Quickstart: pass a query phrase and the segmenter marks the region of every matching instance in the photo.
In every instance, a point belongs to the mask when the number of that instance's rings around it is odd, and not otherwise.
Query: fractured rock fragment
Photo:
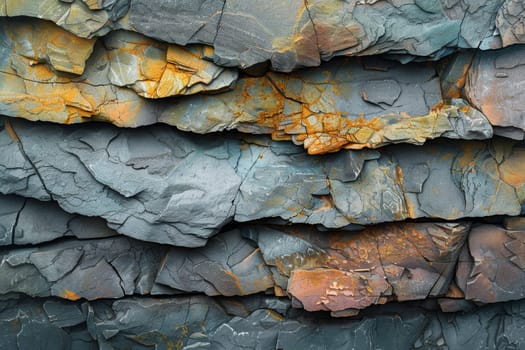
[[[275,279],[277,284],[299,302],[308,311],[324,310],[338,312],[348,309],[362,309],[374,304],[382,304],[393,299],[401,301],[423,299],[444,294],[453,276],[455,263],[469,231],[469,224],[401,223],[399,224],[385,224],[354,233],[330,232],[321,233],[307,228],[282,231],[266,228],[251,228],[248,233],[258,244],[265,261],[271,267],[274,274],[281,277]]]
[[[157,42],[137,34],[120,31],[110,34],[96,44],[94,39],[81,39],[48,22],[1,18],[0,34],[3,44],[0,53],[0,79],[4,90],[0,89],[0,112],[6,115],[22,117],[31,120],[40,120],[64,123],[76,123],[87,120],[97,120],[108,121],[120,126],[134,126],[151,124],[157,121],[157,107],[136,95],[128,86],[144,97],[155,98],[206,91],[216,91],[229,88],[237,78],[237,72],[219,67],[203,58],[202,48],[189,49]]]
[[[0,195],[0,246],[29,244],[34,245],[64,237],[71,236],[81,239],[98,238],[102,238],[116,235],[117,233],[106,226],[103,220],[97,217],[85,217],[68,213],[64,211],[54,202],[43,202],[28,198],[24,198],[16,196],[6,196]]]
[[[274,282],[258,248],[249,244],[247,240],[242,238],[238,229],[221,234],[210,239],[206,246],[197,250],[189,250],[181,248],[170,248],[159,270],[156,282],[163,284],[178,290],[190,292],[203,292],[207,295],[222,295],[226,296],[239,295],[247,295],[265,291],[274,286]]]
[[[457,270],[456,279],[459,287],[464,291],[466,299],[484,303],[491,303],[522,299],[525,295],[525,275],[524,271],[525,265],[525,232],[521,230],[508,230],[492,225],[482,225],[472,229],[468,239],[468,244],[464,247]]]
[[[222,68],[209,61],[203,59],[205,47],[184,48],[176,45],[167,45],[130,32],[119,31],[110,34],[103,39],[109,63],[109,69],[108,76],[111,83],[117,86],[129,87],[143,97],[150,98],[159,98],[180,95],[188,95],[201,92],[226,90],[237,80],[237,72],[233,70]]]
[[[525,73],[525,45],[518,45],[503,49],[477,53],[468,74],[465,89],[465,93],[470,103],[487,117],[492,125],[496,127],[495,132],[504,136],[522,140],[525,128],[525,107],[524,100],[525,94],[523,89],[525,85],[523,77]]]

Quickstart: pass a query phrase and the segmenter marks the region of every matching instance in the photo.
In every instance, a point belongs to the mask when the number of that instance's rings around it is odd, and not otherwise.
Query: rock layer
[[[290,312],[289,306],[274,299],[259,297],[256,302],[242,304],[241,309],[228,306],[241,303],[231,300],[217,301],[210,298],[194,296],[165,299],[131,298],[110,302],[65,302],[51,299],[1,301],[0,324],[2,344],[10,348],[27,348],[38,342],[41,349],[74,348],[126,348],[147,349],[154,345],[161,347],[175,347],[188,350],[197,348],[206,349],[244,348],[255,349],[295,349],[299,346],[308,349],[324,348],[328,343],[343,348],[356,348],[365,349],[384,348],[397,349],[443,347],[454,348],[496,348],[503,345],[520,344],[524,341],[522,335],[524,308],[523,301],[481,308],[472,314],[444,314],[429,305],[416,305],[397,304],[390,307],[387,314],[370,313],[357,320],[331,320],[319,315],[306,315]],[[479,335],[473,338],[471,332],[465,333],[464,328],[475,332]]]
[[[232,138],[216,140],[184,134],[164,127],[154,127],[137,130],[123,130],[101,125],[76,128],[3,119],[4,126],[0,138],[6,152],[0,155],[2,192],[55,201],[68,212],[103,218],[120,233],[139,239],[182,246],[200,246],[223,226],[233,220],[240,222],[277,217],[289,223],[319,224],[326,227],[339,228],[355,224],[362,225],[413,218],[436,217],[451,220],[466,217],[479,217],[497,215],[518,215],[522,213],[524,179],[521,171],[523,148],[519,143],[497,139],[489,143],[474,142],[436,143],[421,146],[395,146],[376,152],[343,151],[327,157],[313,157],[306,155],[297,147],[280,143],[260,143]],[[346,164],[343,169],[336,164]]]
[[[523,297],[523,274],[521,261],[525,259],[522,240],[525,231],[494,224],[472,223],[407,223],[385,224],[366,228],[357,232],[334,231],[322,232],[303,225],[294,227],[257,225],[243,225],[238,229],[220,233],[201,248],[170,247],[123,237],[108,228],[92,225],[93,219],[66,214],[56,206],[12,196],[4,196],[0,203],[20,204],[0,217],[2,228],[11,226],[15,239],[10,244],[35,243],[76,235],[76,237],[41,246],[4,249],[0,256],[0,295],[20,293],[35,297],[53,296],[71,300],[93,300],[138,295],[175,295],[183,293],[201,293],[211,296],[245,296],[261,293],[290,297],[293,307],[314,311],[330,311],[336,317],[352,316],[372,305],[395,301],[437,299],[445,312],[455,308],[464,309],[471,302],[491,303],[517,300]],[[41,213],[64,219],[62,223],[41,224]]]
[[[179,0],[148,1],[144,0],[119,1],[48,0],[36,3],[31,1],[8,0],[0,5],[0,14],[4,16],[28,16],[50,20],[78,36],[87,38],[104,35],[109,31],[121,28],[136,31],[150,37],[181,45],[194,44],[205,44],[214,46],[214,61],[221,65],[248,68],[269,62],[276,71],[289,71],[299,67],[319,65],[321,61],[342,55],[374,55],[388,53],[439,58],[456,48],[500,47],[523,42],[523,12],[520,2],[515,0],[480,1],[475,3],[464,1],[373,1],[355,0],[344,2],[333,0],[296,0],[285,2],[275,0],[259,4],[246,4],[241,1]],[[165,30],[175,24],[174,29]]]

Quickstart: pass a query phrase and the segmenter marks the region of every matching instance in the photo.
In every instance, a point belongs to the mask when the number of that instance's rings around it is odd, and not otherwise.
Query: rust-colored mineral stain
[[[81,297],[74,292],[68,289],[64,289],[59,295],[60,297],[73,301],[79,300]]]
[[[501,179],[506,183],[516,188],[525,185],[525,162],[523,161],[525,158],[525,149],[515,148],[508,158],[507,157],[499,167],[499,171]]]
[[[468,73],[472,63],[473,55],[468,62],[463,65],[461,74],[454,83],[450,83],[447,90],[442,91],[444,99],[448,99],[461,98],[463,89],[465,85]]]
[[[296,298],[300,300],[306,310],[311,311],[329,310],[330,311],[339,311],[347,309],[361,309],[369,306],[375,303],[381,303],[384,298],[380,298],[384,292],[388,292],[390,287],[386,281],[382,278],[377,278],[372,274],[360,273],[329,269],[301,270],[294,270],[289,280],[288,288],[288,292]]]
[[[20,142],[20,139],[15,131],[9,118],[5,118],[5,123],[4,125],[11,139],[16,142]]]
[[[239,277],[236,275],[231,271],[226,269],[222,269],[222,272],[231,278],[236,287],[238,291],[238,295],[243,295],[245,294],[241,283]]]

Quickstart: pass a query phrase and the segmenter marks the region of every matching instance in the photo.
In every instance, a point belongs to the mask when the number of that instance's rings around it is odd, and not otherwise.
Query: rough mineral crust
[[[210,96],[196,95],[169,105],[161,111],[159,120],[183,130],[201,133],[232,129],[248,133],[270,133],[274,139],[281,140],[291,139],[297,144],[303,144],[310,154],[317,154],[336,151],[342,148],[359,149],[367,147],[374,148],[391,143],[407,143],[422,144],[428,139],[443,137],[465,139],[486,139],[492,137],[492,128],[485,116],[461,99],[443,100],[436,71],[432,66],[421,64],[402,65],[391,61],[364,58],[335,60],[316,69],[305,70],[291,74],[269,73],[264,77],[239,79],[233,91]]]
[[[2,45],[0,52],[0,112],[6,115],[22,117],[31,120],[43,120],[64,123],[73,123],[92,119],[109,121],[120,126],[134,126],[154,123],[157,117],[156,107],[137,95],[153,98],[190,94],[206,91],[217,91],[229,88],[237,78],[237,71],[221,68],[202,58],[205,54],[200,47],[188,49],[151,40],[136,34],[120,31],[112,33],[98,41],[78,38],[54,25],[43,21],[32,22],[25,19],[5,19],[0,19],[0,38]]]

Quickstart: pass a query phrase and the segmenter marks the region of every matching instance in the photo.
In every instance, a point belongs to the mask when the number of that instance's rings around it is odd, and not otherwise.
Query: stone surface
[[[108,121],[120,126],[135,126],[155,123],[158,115],[156,106],[141,98],[130,89],[144,97],[153,98],[190,94],[205,91],[216,91],[229,88],[237,78],[237,72],[219,67],[203,59],[203,48],[187,48],[156,42],[136,34],[120,31],[111,34],[98,41],[79,38],[48,22],[0,18],[0,38],[2,45],[0,52],[0,79],[4,90],[0,89],[0,112],[5,115],[17,116],[32,120],[42,120],[63,123],[76,123],[87,120],[97,120]],[[75,50],[71,50],[67,45],[74,45]]]
[[[349,309],[362,309],[373,304],[383,304],[390,300],[415,300],[445,294],[453,276],[455,263],[469,230],[469,224],[407,224],[391,224],[368,228],[357,233],[330,232],[322,233],[305,228],[294,230],[290,233],[264,228],[254,228],[248,231],[250,236],[256,240],[266,262],[279,277],[276,281],[280,288],[286,291],[308,311],[317,311],[321,310],[337,312]]]
[[[238,229],[218,235],[211,239],[204,248],[190,251],[180,248],[170,248],[162,263],[156,281],[175,289],[188,292],[203,292],[208,295],[222,295],[226,296],[241,295],[247,295],[265,291],[275,285],[270,272],[266,265],[258,248],[251,245],[248,240],[242,238]]]
[[[231,220],[241,222],[269,218],[280,218],[289,223],[319,224],[326,227],[340,228],[353,224],[359,225],[426,217],[453,220],[464,217],[479,217],[495,215],[519,215],[524,201],[523,150],[519,143],[497,139],[489,143],[473,142],[437,142],[420,147],[403,145],[384,148],[381,153],[370,151],[363,152],[350,150],[323,157],[311,157],[295,146],[261,139],[252,141],[229,138],[218,139],[181,133],[169,128],[158,126],[136,130],[120,130],[111,126],[93,125],[74,127],[33,123],[19,120],[3,119],[4,126],[0,134],[0,143],[7,145],[14,154],[0,153],[0,164],[5,170],[0,175],[1,193],[26,195],[40,199],[44,191],[67,212],[100,217],[118,232],[138,239],[181,246],[201,246]],[[34,169],[20,172],[20,166],[27,166],[26,160]],[[343,170],[334,165],[342,163],[348,163]]]
[[[492,125],[502,127],[518,129],[520,139],[523,139],[523,130],[525,130],[525,111],[523,87],[524,83],[523,76],[525,72],[525,46],[519,45],[495,51],[478,52],[469,71],[465,88],[465,93],[469,101],[487,117]]]
[[[202,47],[185,48],[175,45],[169,45],[152,40],[140,35],[122,31],[118,31],[103,38],[104,46],[107,50],[107,58],[109,62],[108,78],[114,86],[129,87],[135,91],[141,96],[148,98],[158,98],[181,95],[187,95],[209,91],[227,90],[236,80],[238,75],[236,71],[223,68],[203,59],[205,53]]]
[[[500,33],[502,42],[506,46],[514,44],[523,43],[525,39],[525,5],[520,0],[505,0],[505,1],[498,11],[496,19],[496,25]]]
[[[99,238],[114,236],[116,232],[108,228],[103,220],[97,217],[87,217],[71,214],[64,211],[54,202],[43,202],[32,199],[15,196],[0,196],[0,245],[24,245],[29,244],[34,245],[54,240],[65,237],[72,236],[80,239]]]
[[[524,348],[525,291],[525,134],[523,92],[525,36],[525,6],[520,0],[303,0],[252,2],[233,0],[4,0],[0,5],[0,348],[15,349],[516,349]]]
[[[150,37],[181,45],[194,44],[205,44],[214,46],[214,61],[220,65],[250,68],[269,62],[274,70],[287,71],[306,66],[317,66],[323,60],[342,55],[371,55],[383,53],[404,54],[405,60],[420,56],[441,58],[455,48],[476,48],[488,41],[494,41],[493,34],[497,27],[502,34],[503,44],[523,43],[519,1],[510,0],[480,1],[474,3],[467,1],[378,1],[296,0],[284,2],[275,0],[254,4],[248,4],[241,1],[181,0],[148,1],[144,0],[124,1],[72,1],[50,0],[37,3],[30,1],[8,0],[0,5],[0,14],[10,16],[29,16],[50,20],[81,37],[91,37],[105,34],[112,29],[122,28],[136,31]]]
[[[240,79],[233,91],[211,96],[194,96],[168,106],[162,111],[159,120],[183,130],[201,133],[232,129],[250,133],[270,133],[274,139],[281,140],[291,139],[297,144],[303,144],[310,154],[316,154],[336,151],[342,148],[359,149],[367,147],[374,148],[391,143],[407,143],[422,144],[428,139],[441,137],[468,139],[484,139],[492,137],[492,128],[484,116],[460,99],[444,102],[435,69],[427,65],[417,64],[406,66],[390,61],[378,59],[347,60],[336,60],[317,69],[305,70],[290,74],[268,73],[265,77]]]
[[[458,265],[456,278],[459,287],[464,291],[466,299],[470,299],[477,302],[490,303],[521,299],[524,297],[525,281],[525,274],[523,270],[525,266],[524,254],[525,250],[525,231],[509,231],[497,226],[489,225],[483,225],[472,229],[468,241],[468,246],[462,254],[462,258]]]
[[[66,302],[49,299],[13,299],[0,302],[0,336],[3,345],[11,349],[24,349],[38,343],[41,349],[69,349],[126,348],[147,349],[154,345],[161,348],[202,349],[289,349],[345,348],[374,349],[381,348],[398,349],[445,348],[495,349],[505,346],[522,346],[525,341],[522,330],[524,326],[523,317],[525,313],[523,301],[495,305],[467,313],[445,314],[436,310],[434,306],[407,303],[391,305],[387,313],[370,312],[358,320],[331,320],[319,315],[307,315],[294,313],[286,309],[275,310],[270,307],[251,310],[246,316],[226,313],[221,304],[210,298],[197,296],[189,297],[183,296],[174,298],[126,298],[118,301]]]
[[[90,300],[105,298],[119,298],[127,295],[140,294],[172,294],[176,291],[160,286],[154,282],[160,261],[165,253],[165,248],[148,243],[139,242],[123,237],[117,237],[104,239],[81,241],[69,240],[40,247],[19,249],[2,251],[0,258],[0,294],[22,293],[35,297],[55,296],[71,300],[85,299]]]

